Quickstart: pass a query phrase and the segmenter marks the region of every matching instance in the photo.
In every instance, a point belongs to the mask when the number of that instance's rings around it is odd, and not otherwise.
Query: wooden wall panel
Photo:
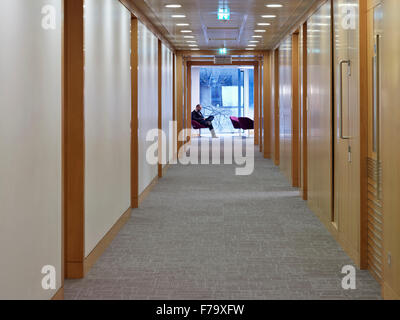
[[[276,105],[275,102],[275,52],[276,51],[272,50],[270,56],[271,61],[269,75],[270,73],[270,81],[271,93],[270,97],[271,119],[271,159],[273,160],[275,165],[276,165],[276,149],[275,151],[276,146],[275,139],[276,141],[275,124],[276,121],[275,112]]]
[[[365,164],[368,158],[361,158],[362,139],[368,139],[365,132],[361,138],[361,115],[367,115],[367,104],[361,105],[361,83],[360,78],[361,74],[360,65],[360,29],[361,25],[359,0],[351,0],[349,5],[358,6],[358,11],[356,15],[356,29],[349,29],[348,38],[349,57],[352,62],[351,74],[349,84],[349,127],[351,154],[351,160],[349,163],[349,204],[348,215],[344,211],[339,219],[348,218],[346,226],[341,223],[340,227],[343,228],[342,239],[349,244],[343,245],[350,255],[360,267],[361,263],[361,187],[360,183],[361,179],[361,164],[363,161],[363,168],[366,168]]]
[[[383,176],[382,180],[383,186],[383,209],[385,222],[384,225],[384,297],[387,299],[400,299],[400,184],[400,134],[399,136],[400,112],[399,104],[400,98],[400,21],[398,14],[400,11],[400,1],[396,0],[385,0],[383,3],[383,36],[384,38],[382,50],[382,97],[381,120],[382,133],[381,140],[382,164]]]
[[[270,159],[272,155],[273,139],[273,135],[272,133],[273,127],[272,118],[273,120],[271,97],[272,99],[271,72],[271,60],[272,54],[270,50],[264,54],[263,61],[263,141],[264,143],[263,148],[263,152],[264,158]]]
[[[273,79],[273,95],[272,99],[273,103],[274,129],[274,162],[276,166],[280,165],[280,97],[279,92],[280,88],[279,83],[280,79],[279,70],[279,49],[274,50],[273,67],[273,73],[272,71]]]
[[[260,141],[259,136],[260,125],[259,121],[260,117],[260,113],[259,94],[259,65],[257,64],[254,68],[254,143],[255,145],[259,145]]]
[[[332,219],[337,225],[339,242],[356,264],[360,266],[360,249],[361,191],[360,187],[361,175],[360,166],[361,162],[360,97],[360,54],[359,47],[360,43],[359,30],[359,0],[335,0],[333,9],[334,19],[342,19],[343,15],[342,6],[352,6],[356,11],[354,17],[354,28],[343,28],[342,24],[334,24],[334,37],[335,41],[333,65],[335,70],[334,95],[335,100],[334,109],[334,194],[334,214]]]
[[[291,155],[292,153],[291,165],[292,187],[299,187],[300,183],[299,178],[299,169],[300,165],[299,148],[299,106],[299,36],[298,31],[292,35],[292,96],[291,119]]]
[[[183,59],[182,55],[176,55],[175,76],[175,84],[176,82],[175,91],[176,98],[175,113],[175,119],[177,123],[177,152],[179,152],[180,148],[183,144],[182,141],[179,141],[179,135],[183,129],[184,125],[184,100],[184,78],[183,71],[184,73],[183,63]]]
[[[259,86],[258,84],[259,90],[259,151],[263,153],[264,141],[264,110],[263,89],[263,79],[264,69],[263,60],[260,60],[259,65]]]
[[[307,85],[308,107],[307,117],[308,165],[308,202],[309,206],[325,224],[328,228],[331,224],[332,202],[332,98],[331,87],[332,83],[331,58],[331,26],[324,17],[330,16],[331,12],[330,2],[328,2],[319,9],[308,21],[307,38],[308,49],[307,64],[307,70],[308,78]]]
[[[192,129],[191,128],[191,113],[194,109],[194,106],[190,105],[192,104],[192,82],[191,84],[192,78],[192,67],[187,65],[186,70],[186,109],[185,107],[186,113],[186,135],[190,141]]]
[[[382,188],[381,151],[377,152],[379,145],[375,139],[375,137],[380,140],[380,132],[378,122],[380,118],[379,106],[381,106],[381,82],[380,69],[382,25],[382,6],[376,7],[370,2],[369,7],[365,7],[365,2],[359,3],[364,5],[366,25],[365,26],[365,49],[361,49],[361,53],[365,50],[365,54],[362,71],[366,74],[359,76],[365,87],[362,91],[361,99],[365,99],[365,105],[368,105],[368,117],[366,127],[368,137],[367,150],[367,154],[362,158],[369,158],[365,163],[361,162],[366,168],[362,168],[362,177],[364,180],[361,185],[362,191],[362,197],[361,204],[362,208],[361,231],[362,255],[361,259],[363,266],[367,268],[379,283],[383,285],[384,256],[383,243],[383,226],[384,220],[382,206]]]
[[[307,149],[307,89],[307,23],[304,23],[300,30],[299,37],[299,109],[299,154],[300,160],[299,179],[299,183],[303,200],[307,200],[307,193],[308,185],[307,180],[308,176],[307,169],[308,169],[307,158],[308,154]]]
[[[292,181],[292,38],[288,37],[281,45],[279,49],[279,104],[280,116],[279,114],[280,122],[280,167],[284,174],[285,174],[289,181]]]

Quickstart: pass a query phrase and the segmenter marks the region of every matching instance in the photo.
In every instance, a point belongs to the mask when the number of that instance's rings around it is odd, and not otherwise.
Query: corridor
[[[400,0],[173,0],[0,0],[0,106],[0,300],[132,300],[152,314],[173,315],[141,301],[184,300],[183,305],[198,300],[245,300],[248,305],[253,300],[400,300],[400,106]],[[197,316],[226,311],[210,308],[205,314],[197,303]],[[254,308],[245,315],[254,320]]]
[[[255,170],[251,176],[235,176],[234,165],[172,165],[138,210],[134,210],[131,218],[83,280],[65,280],[65,299],[179,299],[209,300],[233,299],[380,299],[380,287],[367,270],[357,272],[357,290],[343,290],[341,286],[342,277],[341,270],[344,265],[353,265],[352,261],[344,252],[318,219],[307,207],[307,203],[300,198],[298,190],[290,186],[281,171],[269,160],[265,160],[259,152],[255,151]]]

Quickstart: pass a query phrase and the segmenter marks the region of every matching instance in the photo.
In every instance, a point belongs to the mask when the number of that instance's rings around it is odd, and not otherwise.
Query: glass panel
[[[205,67],[200,69],[200,103],[203,107],[203,113],[206,117],[212,115],[215,117],[213,124],[217,133],[233,133],[236,131],[233,127],[229,116],[254,118],[254,72],[253,68],[229,67],[230,68],[219,67]]]

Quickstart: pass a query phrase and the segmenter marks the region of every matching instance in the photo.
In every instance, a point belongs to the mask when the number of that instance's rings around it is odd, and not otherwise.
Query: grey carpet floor
[[[71,299],[245,299],[380,299],[380,287],[367,271],[357,270],[357,290],[345,290],[341,288],[342,266],[354,264],[298,195],[298,191],[290,186],[283,174],[271,161],[263,159],[260,153],[255,152],[255,172],[249,176],[235,176],[235,165],[175,165],[170,167],[165,176],[155,187],[139,209],[133,211],[132,217],[91,270],[85,279],[65,281],[65,299]]]

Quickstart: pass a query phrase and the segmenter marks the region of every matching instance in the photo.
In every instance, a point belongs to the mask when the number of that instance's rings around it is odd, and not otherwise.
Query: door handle
[[[350,69],[351,65],[351,61],[349,60],[342,60],[339,62],[340,76],[340,89],[339,108],[339,130],[340,138],[344,140],[350,139],[352,137],[348,136],[344,136],[343,131],[343,64],[347,64]],[[350,75],[350,71],[349,70],[348,75]]]

